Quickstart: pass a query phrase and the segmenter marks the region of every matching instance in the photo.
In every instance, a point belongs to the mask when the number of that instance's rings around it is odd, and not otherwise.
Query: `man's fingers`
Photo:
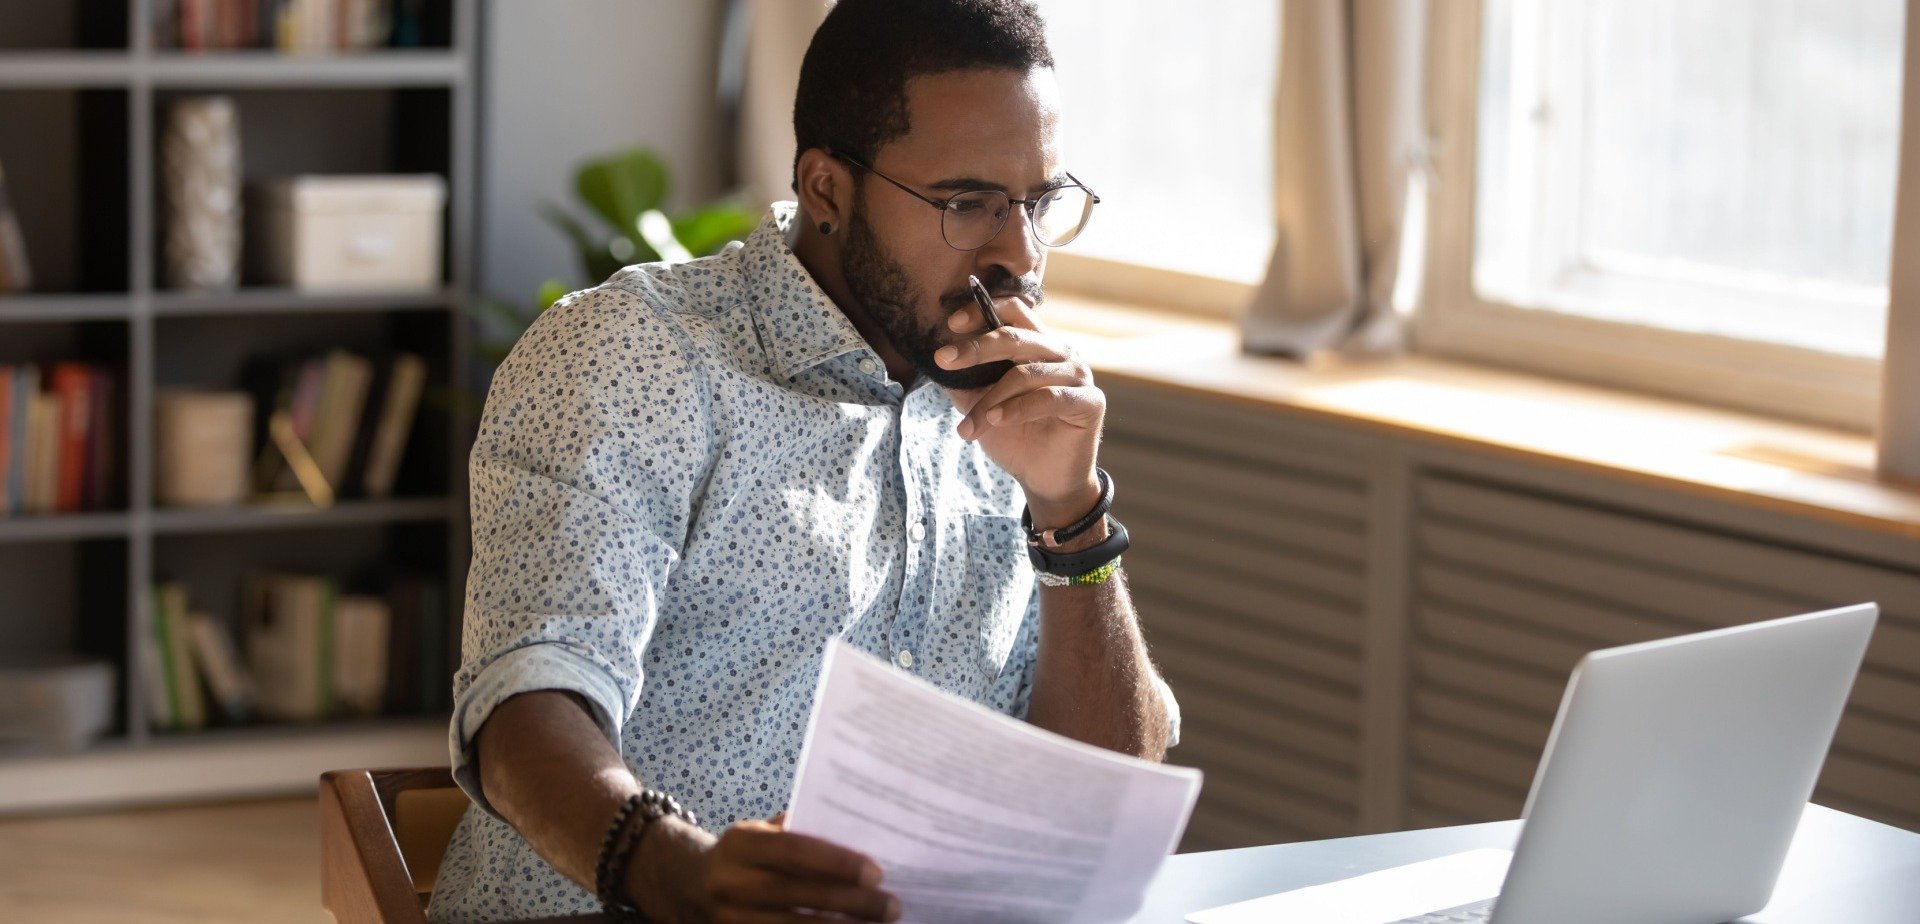
[[[1099,390],[1091,387],[1077,387],[1052,385],[1040,388],[1011,397],[994,407],[980,412],[987,426],[1012,426],[1037,420],[1056,419],[1073,425],[1100,420],[1103,396]]]
[[[1016,366],[962,411],[965,417],[956,429],[963,438],[971,438],[988,425],[988,417],[994,408],[1018,395],[1051,385],[1080,386],[1091,384],[1091,371],[1082,363],[1029,363]]]
[[[744,835],[739,844],[739,855],[743,861],[751,865],[799,876],[841,881],[871,887],[878,885],[881,875],[878,865],[862,854],[814,837],[778,830],[748,830],[740,832]]]
[[[934,357],[937,364],[948,369],[962,368],[998,360],[1008,360],[1019,363],[1069,361],[1073,356],[1066,346],[1049,335],[1017,327],[1008,326],[974,337],[965,338],[936,351]]]

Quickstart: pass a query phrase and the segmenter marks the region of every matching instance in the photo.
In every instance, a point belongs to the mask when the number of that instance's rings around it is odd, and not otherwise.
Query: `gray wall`
[[[543,199],[572,206],[571,175],[578,160],[633,144],[652,148],[664,156],[673,173],[669,209],[715,195],[723,178],[718,156],[719,130],[713,96],[716,49],[724,4],[719,0],[496,0],[483,4],[484,35],[479,249],[476,284],[481,292],[515,300],[530,299],[539,282],[555,276],[575,287],[600,281],[582,279],[569,245],[536,212]]]

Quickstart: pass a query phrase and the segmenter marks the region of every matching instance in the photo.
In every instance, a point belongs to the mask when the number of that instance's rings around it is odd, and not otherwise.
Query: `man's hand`
[[[716,839],[676,819],[662,818],[648,833],[629,873],[629,890],[634,895],[655,894],[668,900],[642,905],[644,909],[670,912],[670,920],[752,924],[779,922],[814,924],[824,914],[835,920],[890,922],[900,918],[898,899],[879,889],[881,870],[866,856],[810,836],[785,831],[782,815],[767,821],[741,821],[730,826]]]
[[[962,339],[936,352],[935,359],[943,368],[958,369],[1002,359],[1017,363],[997,383],[981,391],[951,391],[956,406],[966,415],[957,429],[962,438],[979,441],[986,454],[1022,484],[1037,526],[1044,528],[1064,526],[1090,511],[1101,495],[1094,468],[1106,406],[1105,394],[1094,384],[1091,368],[1060,338],[1045,329],[1023,299],[1003,298],[994,300],[1005,327]],[[964,308],[949,316],[949,328],[962,335],[982,330],[984,323],[977,308]]]

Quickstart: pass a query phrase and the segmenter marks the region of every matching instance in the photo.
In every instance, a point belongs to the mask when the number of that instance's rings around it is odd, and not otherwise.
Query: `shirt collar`
[[[788,239],[798,210],[795,201],[775,202],[760,224],[744,243],[742,273],[747,286],[753,321],[773,370],[789,382],[809,368],[852,351],[871,348],[862,335],[819,286],[794,253]]]

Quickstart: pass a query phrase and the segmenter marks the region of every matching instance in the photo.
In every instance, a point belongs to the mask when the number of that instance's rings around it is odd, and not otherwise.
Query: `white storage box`
[[[437,174],[416,175],[305,175],[268,180],[260,186],[257,219],[260,273],[269,284],[290,285],[303,292],[340,291],[427,291],[439,287],[446,185]]]
[[[72,656],[51,656],[43,658],[9,658],[0,664],[0,747],[13,748],[23,746],[61,752],[79,752],[109,728],[115,707],[116,682],[113,668],[108,662]]]

